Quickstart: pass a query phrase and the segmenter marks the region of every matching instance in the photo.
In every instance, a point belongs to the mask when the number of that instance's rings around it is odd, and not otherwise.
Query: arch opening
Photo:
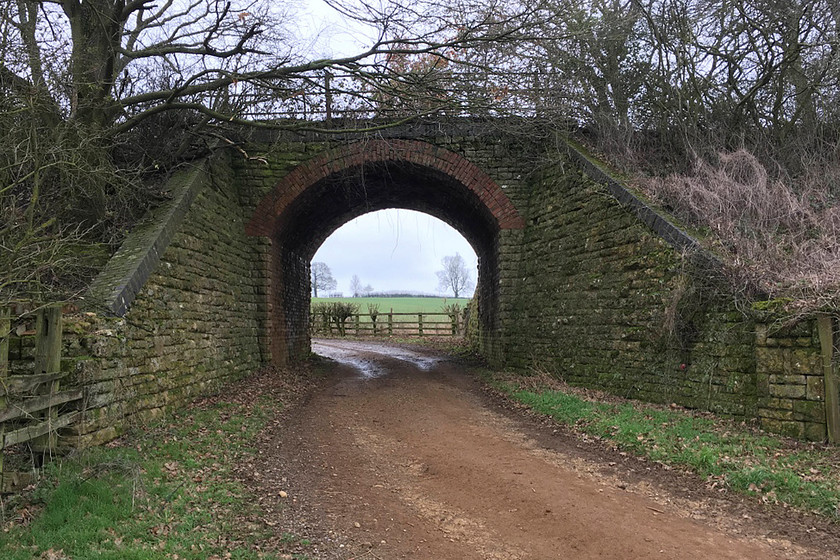
[[[477,277],[477,257],[473,248],[459,232],[444,222],[430,215],[412,210],[390,209],[368,213],[347,222],[334,231],[317,250],[312,259],[313,269],[318,262],[320,274],[328,274],[335,282],[334,286],[322,277],[318,283],[312,281],[312,298],[340,298],[353,296],[352,279],[357,275],[363,287],[369,286],[373,297],[402,295],[431,296],[443,298],[455,297],[451,285],[443,288],[437,273],[442,270],[444,258],[459,254],[470,277],[469,287],[465,290],[459,285],[459,298],[471,298]],[[314,269],[311,278],[316,278]]]
[[[250,234],[268,236],[272,243],[268,303],[271,357],[275,363],[284,363],[306,355],[310,348],[309,325],[310,263],[317,249],[340,226],[357,217],[376,210],[398,208],[423,212],[446,222],[463,235],[473,248],[478,258],[478,276],[476,294],[479,304],[479,330],[490,335],[498,330],[498,268],[499,232],[503,229],[521,229],[524,223],[502,190],[487,174],[459,155],[423,142],[407,141],[357,142],[325,153],[294,169],[260,202],[247,229]]]

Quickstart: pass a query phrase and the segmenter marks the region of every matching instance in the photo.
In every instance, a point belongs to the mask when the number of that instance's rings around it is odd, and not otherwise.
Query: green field
[[[368,313],[368,304],[379,304],[379,313],[432,313],[443,312],[443,306],[455,303],[459,303],[463,309],[469,303],[469,298],[441,298],[419,297],[380,297],[338,298],[322,298],[311,298],[311,303],[328,302],[347,302],[359,305],[359,313]]]

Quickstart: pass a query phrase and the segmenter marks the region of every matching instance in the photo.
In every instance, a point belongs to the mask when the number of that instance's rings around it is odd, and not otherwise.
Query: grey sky
[[[322,0],[297,0],[292,10],[294,21],[291,31],[304,52],[308,51],[312,58],[328,58],[355,55],[370,47],[377,35],[375,28],[370,27],[349,19],[332,8]]]
[[[438,294],[438,280],[435,272],[442,269],[441,259],[446,256],[458,253],[463,257],[475,282],[477,275],[477,261],[475,253],[467,241],[449,225],[434,217],[415,211],[393,209],[370,213],[349,222],[340,228],[320,247],[313,260],[327,263],[338,283],[338,290],[349,296],[352,275],[357,274],[364,285],[369,284],[377,291],[403,290]]]

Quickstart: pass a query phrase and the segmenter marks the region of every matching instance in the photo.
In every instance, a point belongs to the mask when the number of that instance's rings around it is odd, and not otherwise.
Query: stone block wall
[[[703,303],[708,306],[694,310],[686,319],[689,324],[678,326],[689,330],[685,339],[675,341],[673,336],[669,338],[671,344],[664,345],[660,359],[663,368],[666,387],[661,388],[664,398],[655,398],[655,391],[646,395],[646,399],[657,403],[670,400],[686,406],[747,419],[755,418],[757,409],[757,389],[755,376],[754,323],[748,315],[734,309],[734,303],[725,296],[717,295],[717,301]]]
[[[630,398],[681,405],[755,421],[772,432],[818,441],[826,437],[824,381],[815,319],[805,319],[792,326],[779,327],[784,322],[774,313],[738,305],[715,259],[691,250],[690,243],[674,239],[684,234],[678,230],[657,231],[664,218],[658,217],[638,199],[632,202],[644,212],[630,211],[613,189],[594,181],[592,170],[560,161],[531,185],[526,228],[518,240],[511,240],[505,251],[520,251],[519,258],[502,259],[519,265],[499,272],[503,279],[499,302],[505,309],[501,333],[504,360],[513,367],[544,370],[573,384],[601,389]]]
[[[96,443],[113,439],[132,424],[168,412],[227,381],[254,371],[266,363],[267,353],[264,326],[268,270],[261,258],[265,241],[245,236],[243,224],[248,217],[240,202],[240,195],[229,162],[223,160],[202,171],[192,203],[179,221],[166,226],[173,234],[123,317],[106,317],[92,301],[93,312],[67,318],[65,327],[68,367],[73,373],[69,382],[86,387],[85,420],[73,430],[70,441],[80,444]],[[131,256],[136,262],[140,257],[141,249],[134,249]]]
[[[822,367],[821,349],[815,321],[806,319],[790,326],[780,326],[767,317],[757,323],[755,344],[757,361],[756,370],[758,405],[757,413],[762,426],[771,431],[795,437],[818,441],[826,437],[825,401],[825,383]]]
[[[678,252],[636,216],[620,206],[618,200],[573,165],[556,165],[533,184],[522,248],[520,277],[501,297],[515,307],[506,336],[510,341],[505,357],[512,365],[546,370],[572,383],[605,389],[627,397],[657,402],[672,402],[739,416],[754,416],[756,409],[754,338],[751,322],[705,283],[705,270],[691,270]]]

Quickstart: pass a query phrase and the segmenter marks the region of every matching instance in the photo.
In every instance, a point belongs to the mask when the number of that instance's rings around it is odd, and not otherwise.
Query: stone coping
[[[206,184],[208,162],[203,161],[177,172],[169,179],[168,186],[172,198],[154,210],[133,228],[117,252],[113,255],[99,275],[94,280],[84,298],[87,309],[119,316],[125,315],[134,299],[157,266],[162,255],[172,240],[196,195]]]
[[[621,205],[630,210],[655,233],[676,249],[682,251],[704,251],[699,242],[643,201],[613,177],[581,150],[567,140],[563,140],[571,157],[591,179],[605,186]]]

